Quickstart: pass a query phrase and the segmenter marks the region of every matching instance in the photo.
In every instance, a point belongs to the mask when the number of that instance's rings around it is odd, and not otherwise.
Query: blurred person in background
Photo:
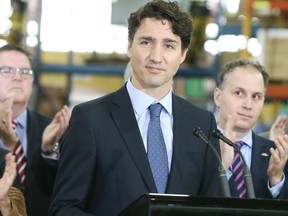
[[[275,142],[261,137],[252,131],[257,122],[264,105],[265,95],[269,77],[263,66],[258,62],[250,59],[240,58],[231,61],[224,65],[217,79],[217,85],[214,91],[214,100],[217,107],[217,120],[218,128],[229,138],[233,141],[243,143],[240,148],[251,171],[256,198],[273,198],[288,199],[288,168],[287,164],[288,154],[288,135],[282,135],[275,138]],[[227,170],[232,195],[240,198],[246,197],[247,193],[243,179],[236,189],[236,183],[240,178],[241,174],[234,175],[237,169],[232,166],[234,161],[234,149],[225,143],[220,142],[222,160],[224,165]]]
[[[33,83],[33,77],[32,62],[29,54],[26,50],[19,46],[11,44],[7,44],[0,48],[0,138],[0,147],[13,152],[16,156],[18,174],[24,189],[24,195],[29,216],[34,216],[47,215],[47,213],[57,168],[57,161],[59,156],[58,147],[58,142],[68,124],[70,115],[68,107],[64,106],[61,110],[57,112],[52,120],[48,117],[43,116],[28,109],[29,100],[31,96]]]

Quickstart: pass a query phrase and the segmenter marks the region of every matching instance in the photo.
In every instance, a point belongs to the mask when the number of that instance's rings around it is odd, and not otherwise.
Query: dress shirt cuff
[[[226,172],[227,179],[229,182],[230,177],[231,179],[232,174],[231,169],[230,171],[230,167]]]
[[[58,162],[58,159],[60,158],[54,158],[56,157],[46,155],[42,153],[41,154],[41,155],[44,160],[48,165],[53,166],[57,166]]]
[[[271,188],[270,183],[268,179],[268,183],[267,185],[270,192],[273,198],[277,198],[279,195],[283,187],[285,181],[285,177],[284,172],[282,175],[283,177],[281,181],[282,182],[280,182],[272,187]]]

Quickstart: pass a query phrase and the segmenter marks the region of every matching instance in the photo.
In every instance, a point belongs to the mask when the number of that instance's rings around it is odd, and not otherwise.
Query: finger
[[[236,139],[236,135],[233,131],[235,119],[233,116],[229,115],[228,116],[227,120],[224,126],[224,135],[234,142]]]
[[[13,153],[8,153],[7,155],[6,153],[5,159],[5,163],[6,163],[5,168],[4,175],[3,173],[3,178],[7,181],[13,183],[14,179],[16,176],[16,167],[15,156],[11,154]]]
[[[288,135],[284,135],[283,138],[284,141],[282,146],[283,146],[285,153],[285,154],[288,158],[287,154],[288,156]]]
[[[4,110],[3,109],[1,110],[2,114],[1,119],[1,123],[8,126],[8,127],[11,126],[12,119],[12,115],[13,111],[12,113],[12,108],[8,108]]]
[[[61,110],[63,114],[69,116],[70,114],[70,110],[68,106],[66,105],[65,104]]]
[[[286,116],[280,116],[280,121],[279,119],[278,127],[283,130],[285,129],[286,125],[286,120],[287,122]]]
[[[278,151],[278,155],[281,155],[279,156],[283,155],[284,150],[282,144],[284,142],[285,142],[281,136],[280,136],[275,140],[274,144],[275,142],[276,149],[274,149]]]
[[[62,113],[62,109],[56,113],[53,118],[51,124],[55,124],[60,122],[61,120]]]
[[[272,162],[276,164],[280,163],[280,158],[277,150],[276,150],[272,148],[270,150],[271,155],[270,160],[272,160]]]
[[[283,136],[283,139],[286,140],[284,141],[288,143],[288,135],[287,134]]]
[[[283,125],[284,123],[284,130],[287,128],[288,124],[288,116],[284,116]]]
[[[63,113],[64,126],[67,127],[68,123],[69,123],[70,115],[70,111],[66,109],[65,110],[64,108]]]
[[[14,164],[16,167],[15,157],[16,156],[12,155],[12,153],[8,153],[7,155],[6,153],[5,160],[6,166],[10,167],[14,167]]]
[[[12,109],[12,108],[14,101],[14,95],[12,96],[8,96],[2,101],[3,103],[2,102],[3,108],[3,109],[7,110],[8,109]]]
[[[69,122],[70,116],[70,111],[68,107],[69,106],[64,105],[62,109],[60,110],[61,114],[60,122],[61,124],[61,128],[66,128]]]
[[[61,135],[59,136],[61,136],[63,131],[66,127],[66,123],[65,116],[61,116],[60,118],[59,127],[59,132]]]
[[[63,108],[67,114],[70,113],[70,110],[68,106],[66,105],[64,105]]]
[[[10,108],[6,107],[3,105],[2,105],[0,109],[1,116],[0,120],[1,118],[1,123],[4,124],[6,124],[8,121],[9,120],[8,117],[9,112]]]
[[[283,118],[281,118],[283,117],[279,115],[279,117],[278,115],[275,121],[274,120],[274,125],[278,125],[279,123],[280,122],[281,122]]]
[[[287,136],[285,139],[281,137],[278,137],[276,141],[275,139],[276,150],[278,151],[278,154],[281,160],[286,163],[288,156],[288,143],[286,139],[288,139]]]

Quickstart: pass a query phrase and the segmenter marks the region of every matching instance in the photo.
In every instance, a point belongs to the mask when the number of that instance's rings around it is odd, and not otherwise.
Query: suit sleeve
[[[56,177],[52,199],[49,211],[49,215],[68,215],[87,216],[92,214],[85,213],[82,209],[85,209],[85,205],[89,191],[89,186],[92,180],[93,172],[95,170],[96,150],[95,138],[93,133],[91,120],[83,110],[77,105],[73,110],[67,131],[66,131],[60,144],[60,155],[58,170]]]
[[[285,179],[284,184],[281,191],[280,192],[279,196],[277,197],[280,199],[288,199],[288,189],[287,191],[288,185],[288,165],[287,162],[284,170]]]

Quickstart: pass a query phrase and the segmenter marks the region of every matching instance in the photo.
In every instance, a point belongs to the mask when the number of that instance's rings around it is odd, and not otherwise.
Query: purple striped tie
[[[235,184],[234,184],[236,188],[234,188],[236,193],[239,198],[243,198],[246,197],[247,191],[246,192],[246,187],[243,176],[243,163],[240,157],[240,155],[236,150],[234,153],[234,158],[232,164],[232,177],[230,178],[233,178]],[[246,144],[245,143],[241,141],[238,141],[234,143],[241,149],[242,146]]]

